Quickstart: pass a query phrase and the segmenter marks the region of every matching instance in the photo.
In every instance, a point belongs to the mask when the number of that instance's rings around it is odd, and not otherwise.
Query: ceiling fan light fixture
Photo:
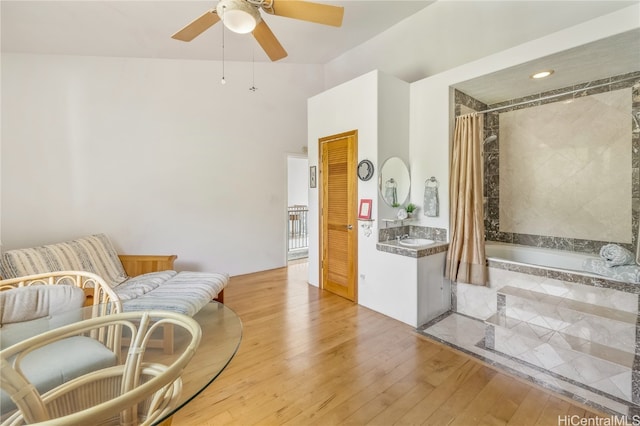
[[[218,15],[223,22],[226,28],[236,33],[245,34],[253,31],[261,18],[257,7],[244,0],[220,0],[216,8],[216,11]]]

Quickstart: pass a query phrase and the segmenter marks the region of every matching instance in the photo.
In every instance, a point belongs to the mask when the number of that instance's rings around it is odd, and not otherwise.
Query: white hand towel
[[[424,197],[424,215],[431,217],[437,217],[439,214],[439,209],[438,188],[436,187],[425,186]]]

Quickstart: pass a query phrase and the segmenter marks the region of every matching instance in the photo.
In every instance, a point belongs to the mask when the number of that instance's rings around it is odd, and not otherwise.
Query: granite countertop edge
[[[434,244],[421,248],[411,248],[399,245],[397,241],[393,240],[382,242],[376,243],[376,250],[408,257],[418,258],[436,254],[447,251],[449,244],[448,242],[437,242]]]

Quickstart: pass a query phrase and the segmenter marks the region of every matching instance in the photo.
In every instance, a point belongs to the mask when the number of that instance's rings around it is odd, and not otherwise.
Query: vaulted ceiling
[[[44,1],[4,0],[0,3],[1,17],[2,52],[9,52],[153,58],[220,60],[222,56],[222,37],[223,25],[215,25],[192,41],[187,43],[171,39],[171,35],[208,10],[216,7],[217,1],[159,1],[155,0],[129,1]],[[315,2],[345,7],[343,25],[339,28],[261,13],[263,18],[289,54],[282,62],[313,64],[323,64],[371,38],[429,5],[433,1],[417,0],[331,1],[319,0]],[[270,61],[250,34],[241,35],[225,30],[225,61]]]
[[[215,25],[189,43],[173,40],[170,36],[207,10],[215,7],[217,0],[204,1],[150,0],[125,1],[111,0],[80,0],[72,1],[50,0],[1,0],[0,7],[2,52],[175,59],[222,60],[223,25]],[[394,39],[399,53],[403,51],[404,73],[418,78],[399,77],[411,81],[428,76],[421,71],[424,59],[410,53],[414,46],[429,45],[434,47],[424,52],[439,52],[427,56],[429,61],[449,60],[449,67],[468,62],[473,55],[465,50],[486,50],[487,43],[497,45],[497,51],[508,47],[508,40],[526,33],[533,38],[538,37],[546,24],[550,24],[550,32],[635,4],[639,1],[530,1],[440,0],[437,5],[447,5],[448,16],[415,21],[402,39]],[[489,104],[601,78],[640,70],[640,30],[635,30],[526,63],[457,85],[459,89]],[[425,19],[435,1],[419,0],[315,0],[315,2],[345,7],[343,25],[339,28],[261,13],[263,17],[288,53],[281,63],[325,64],[419,13]],[[250,34],[240,35],[226,30],[224,34],[224,59],[228,61],[270,61]],[[552,67],[555,71],[553,78],[537,81],[528,78],[533,71]],[[462,29],[467,27],[472,31],[479,31],[477,38],[466,43],[468,37]]]

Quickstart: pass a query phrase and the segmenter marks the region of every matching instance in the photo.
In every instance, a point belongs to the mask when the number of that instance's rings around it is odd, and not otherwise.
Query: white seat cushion
[[[88,337],[80,336],[75,336],[57,341],[38,349],[26,355],[21,364],[23,371],[29,382],[33,383],[41,394],[58,386],[67,381],[96,370],[116,365],[116,356],[113,352],[96,340]],[[1,392],[0,399],[0,412],[4,414],[16,408],[10,398],[5,392]]]
[[[32,285],[34,286],[20,287],[0,292],[0,326],[12,323],[26,321],[47,316],[59,312],[75,308],[79,308],[83,306],[85,299],[84,291],[78,287],[67,285]]]

